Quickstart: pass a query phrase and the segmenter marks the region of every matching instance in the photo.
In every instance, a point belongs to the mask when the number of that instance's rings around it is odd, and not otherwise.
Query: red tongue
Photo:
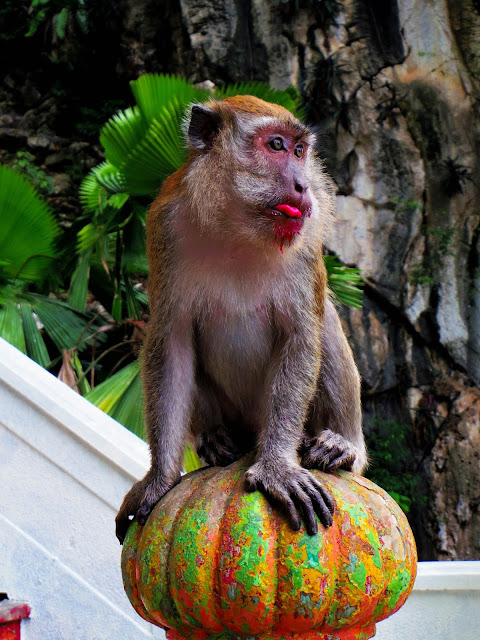
[[[289,217],[294,218],[301,218],[302,214],[300,210],[287,204],[280,204],[273,208],[278,211],[279,211]]]

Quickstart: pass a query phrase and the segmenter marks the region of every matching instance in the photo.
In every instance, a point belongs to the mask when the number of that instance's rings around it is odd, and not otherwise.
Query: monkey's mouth
[[[284,203],[282,203],[277,205],[267,206],[266,210],[270,217],[275,218],[280,222],[281,220],[288,221],[286,220],[295,221],[303,221],[304,213],[299,209],[291,205]]]
[[[285,203],[274,206],[271,210],[274,215],[276,215],[279,213],[287,218],[296,219],[302,218],[303,214],[298,208]]]
[[[302,210],[292,205],[285,203],[281,203],[265,207],[266,212],[279,223],[283,222],[288,224],[294,222],[301,223],[302,225],[306,217],[310,217],[311,213],[311,206],[306,210]]]
[[[284,203],[265,208],[273,222],[274,238],[274,245],[279,243],[280,252],[283,254],[283,248],[286,241],[289,247],[296,236],[301,234],[306,214],[294,206]],[[307,216],[310,214],[307,211]]]

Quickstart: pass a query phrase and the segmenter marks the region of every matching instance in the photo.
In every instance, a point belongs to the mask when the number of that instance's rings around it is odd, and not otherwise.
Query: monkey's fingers
[[[272,506],[282,512],[286,517],[290,525],[294,531],[298,531],[301,526],[301,520],[296,505],[290,497],[288,492],[281,485],[272,486],[255,477],[247,472],[245,480],[245,487],[248,492],[252,492],[257,490],[261,492]]]
[[[320,483],[312,475],[308,482],[304,482],[303,485],[305,490],[308,494],[314,510],[323,526],[328,528],[333,524],[333,520],[332,516],[335,506],[333,499]]]
[[[298,531],[301,527],[301,519],[299,514],[299,510],[294,502],[287,492],[283,492],[278,496],[269,495],[267,492],[262,491],[272,505],[273,506],[278,508],[286,517],[291,527],[294,531]]]
[[[310,535],[314,535],[318,533],[318,524],[316,516],[316,507],[315,505],[316,497],[309,496],[308,493],[300,488],[299,487],[293,496],[293,500],[297,509],[301,514],[308,534]]]

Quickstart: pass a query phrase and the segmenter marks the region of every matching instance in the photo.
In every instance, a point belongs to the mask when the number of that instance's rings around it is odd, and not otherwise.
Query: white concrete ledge
[[[425,562],[419,563],[419,568],[414,588],[416,592],[427,591],[433,592],[438,591],[480,591],[480,561],[454,561],[452,562]]]
[[[27,601],[33,607],[30,618],[22,622],[22,640],[104,640],[164,638],[163,631],[142,620],[132,608],[124,592],[120,572],[120,547],[114,533],[114,518],[123,497],[134,481],[145,474],[149,460],[147,445],[0,338],[0,591],[5,591],[10,598]]]

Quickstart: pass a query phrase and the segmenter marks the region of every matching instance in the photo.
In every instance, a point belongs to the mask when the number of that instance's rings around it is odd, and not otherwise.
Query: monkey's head
[[[200,223],[204,228],[219,229],[268,247],[277,244],[283,253],[284,242],[293,247],[302,245],[305,237],[317,238],[331,213],[332,205],[331,188],[313,149],[315,135],[286,109],[251,96],[236,96],[200,105],[193,105],[188,125],[187,138],[190,149],[186,182],[191,203]]]

